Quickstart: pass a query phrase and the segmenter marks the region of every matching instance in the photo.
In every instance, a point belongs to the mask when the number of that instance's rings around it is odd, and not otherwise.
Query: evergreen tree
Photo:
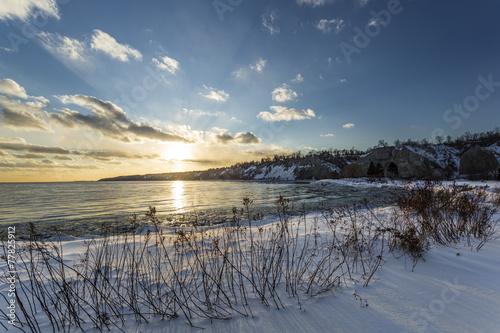
[[[398,167],[397,166],[394,162],[390,162],[390,163],[387,168],[387,172],[390,177],[398,177],[399,175]]]
[[[374,177],[376,174],[376,168],[373,162],[374,161],[371,161],[367,171],[367,176],[372,177]]]
[[[377,163],[375,171],[375,176],[379,178],[383,177],[384,175],[384,170],[381,164],[382,163]]]

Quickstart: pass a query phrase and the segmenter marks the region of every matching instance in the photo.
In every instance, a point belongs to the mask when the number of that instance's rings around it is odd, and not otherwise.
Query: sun
[[[175,160],[180,161],[190,159],[192,159],[192,155],[190,150],[190,146],[188,144],[180,143],[169,143],[168,146],[165,151],[162,155],[162,158],[166,160]]]

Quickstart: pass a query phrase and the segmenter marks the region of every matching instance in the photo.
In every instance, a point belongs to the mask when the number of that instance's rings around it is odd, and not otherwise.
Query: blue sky
[[[382,139],[392,143],[395,139],[418,139],[489,130],[499,125],[500,87],[500,25],[498,18],[500,3],[494,1],[354,0],[304,0],[270,1],[229,0],[211,1],[161,1],[5,0],[0,6],[0,181],[93,179],[122,174],[204,169],[289,151],[331,148],[367,148]]]

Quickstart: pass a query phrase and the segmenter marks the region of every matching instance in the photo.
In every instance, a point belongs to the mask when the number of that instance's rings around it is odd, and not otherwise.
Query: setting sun
[[[188,144],[180,143],[169,143],[165,151],[162,155],[162,158],[166,160],[174,160],[181,161],[189,159],[192,159],[193,157],[190,150],[190,146]]]

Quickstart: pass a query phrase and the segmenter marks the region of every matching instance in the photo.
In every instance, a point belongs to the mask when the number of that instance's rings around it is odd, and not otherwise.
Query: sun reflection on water
[[[183,181],[173,181],[171,185],[171,186],[173,205],[176,211],[184,211],[185,205],[185,200],[184,187],[185,185]]]

